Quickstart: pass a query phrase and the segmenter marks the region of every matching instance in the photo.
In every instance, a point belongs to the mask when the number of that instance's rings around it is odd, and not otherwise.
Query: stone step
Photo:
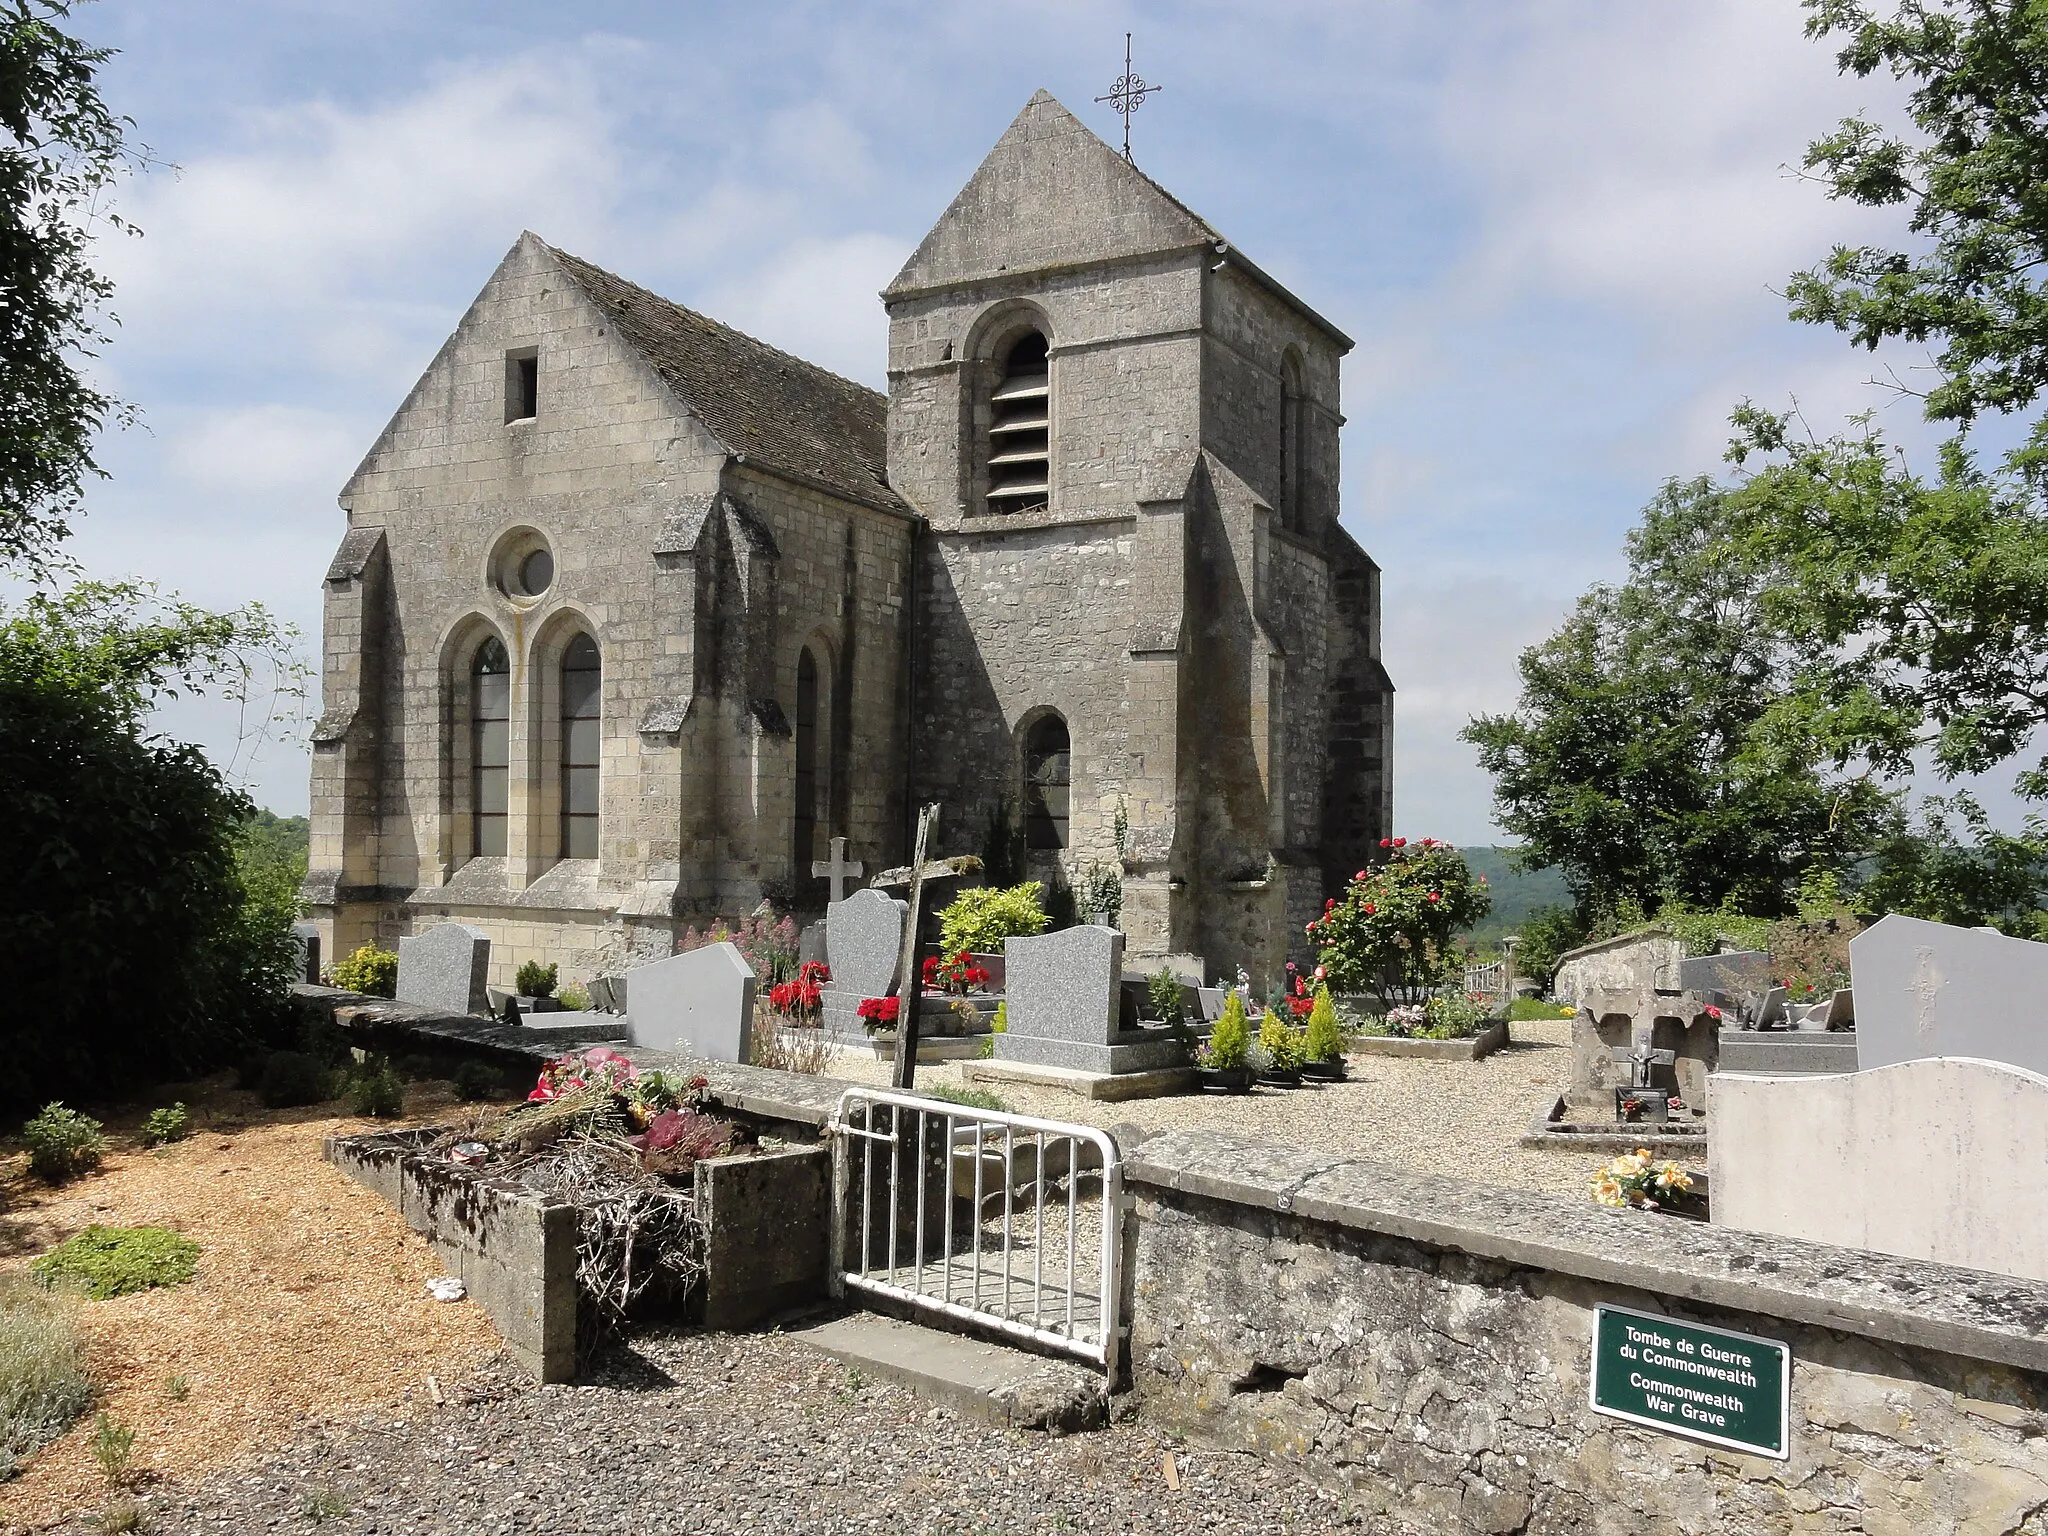
[[[1838,1074],[1858,1071],[1856,1032],[1788,1031],[1749,1031],[1724,1029],[1720,1032],[1718,1070],[1722,1072],[1777,1076]]]
[[[889,1381],[962,1414],[1007,1427],[1045,1429],[1063,1433],[1102,1427],[1107,1421],[1108,1401],[1104,1374],[1079,1362],[1061,1361],[868,1312],[859,1312],[793,1333],[794,1339],[854,1369]]]

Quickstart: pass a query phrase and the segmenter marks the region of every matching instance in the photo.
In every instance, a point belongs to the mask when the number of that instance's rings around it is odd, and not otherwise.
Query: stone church
[[[325,580],[323,710],[314,733],[310,900],[330,956],[452,917],[492,934],[494,982],[530,955],[560,961],[565,980],[669,951],[685,926],[826,899],[812,868],[839,835],[869,873],[904,861],[917,805],[942,804],[938,853],[969,853],[1086,891],[1118,875],[1131,955],[1193,952],[1265,979],[1391,827],[1391,683],[1380,661],[1380,570],[1339,524],[1339,366],[1350,340],[1042,91],[1028,103],[881,297],[889,322],[887,397],[761,343],[525,234],[513,246],[339,495],[348,526]]]

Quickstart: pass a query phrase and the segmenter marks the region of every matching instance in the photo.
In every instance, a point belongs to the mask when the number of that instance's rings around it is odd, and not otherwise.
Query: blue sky
[[[1490,786],[1455,733],[1472,713],[1513,704],[1516,652],[1547,634],[1586,584],[1618,573],[1621,535],[1664,477],[1715,469],[1735,401],[1799,402],[1819,427],[1890,400],[1839,337],[1790,325],[1772,288],[1840,240],[1896,239],[1896,218],[1832,205],[1785,169],[1846,110],[1896,111],[1896,86],[1837,79],[1830,49],[1804,41],[1795,0],[1396,0],[1182,4],[655,3],[583,6],[320,0],[101,0],[78,11],[78,31],[121,50],[105,89],[164,162],[120,197],[146,235],[106,246],[122,324],[104,371],[147,423],[113,439],[74,550],[95,575],[148,574],[212,606],[259,600],[300,625],[316,651],[321,574],[344,527],[335,492],[521,228],[826,366],[882,388],[885,326],[876,294],[1034,89],[1044,85],[1110,139],[1117,119],[1092,101],[1121,70],[1124,29],[1137,32],[1137,69],[1167,87],[1135,119],[1139,163],[1358,341],[1345,367],[1344,518],[1385,569],[1387,664],[1398,685],[1396,817],[1402,832],[1492,841]],[[291,741],[240,744],[233,713],[200,703],[165,714],[165,729],[201,740],[279,811],[305,809],[305,753]],[[1911,443],[1927,441],[1906,405],[1882,418]]]

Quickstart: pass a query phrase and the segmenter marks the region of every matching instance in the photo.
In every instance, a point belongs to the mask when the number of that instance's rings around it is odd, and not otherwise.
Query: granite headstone
[[[639,1047],[681,1051],[714,1061],[742,1063],[749,1061],[757,977],[733,943],[720,942],[634,968],[623,976],[630,1042]]]
[[[1006,944],[1007,1032],[993,1036],[994,1057],[1001,1061],[1095,1073],[1122,1073],[1186,1065],[1186,1047],[1163,1028],[1121,1028],[1123,934],[1110,927],[1086,925],[1043,936],[1009,939]]]
[[[1892,914],[1851,939],[1850,947],[1859,1070],[1920,1059],[1965,1057],[2005,1063],[2037,1073],[2048,1073],[2048,944],[2016,939],[1985,929],[1963,928]]]
[[[491,940],[482,930],[458,923],[441,923],[417,934],[400,937],[396,1001],[452,1013],[487,1014],[490,1010],[487,985]]]
[[[833,977],[822,996],[822,1024],[829,1033],[848,1038],[864,1036],[865,1029],[856,1012],[862,1000],[889,995],[895,986],[908,903],[868,887],[827,908],[826,945]]]
[[[319,985],[321,981],[321,942],[317,924],[306,922],[293,924],[293,935],[299,947],[299,962],[300,980],[309,985]]]

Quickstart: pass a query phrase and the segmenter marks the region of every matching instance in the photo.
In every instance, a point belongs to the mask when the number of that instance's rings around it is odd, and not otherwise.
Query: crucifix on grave
[[[918,1008],[922,987],[916,956],[923,887],[928,871],[926,853],[941,807],[930,803],[920,812],[909,879],[908,906],[899,953],[899,1006],[896,1051],[892,1080],[895,1089],[905,1092],[913,1087],[918,1045]]]
[[[1676,1050],[1654,1048],[1652,1042],[1653,1020],[1648,1026],[1638,1024],[1632,1032],[1631,1046],[1627,1049],[1615,1048],[1610,1053],[1618,1064],[1625,1064],[1629,1070],[1628,1084],[1617,1088],[1617,1109],[1624,1097],[1642,1097],[1654,1094],[1661,1109],[1663,1102],[1662,1092],[1652,1089],[1651,1078],[1656,1066],[1673,1066],[1676,1061]],[[1651,1116],[1658,1119],[1664,1118],[1661,1113]]]
[[[812,877],[828,878],[831,886],[830,899],[835,903],[845,899],[847,883],[863,874],[863,865],[858,861],[848,861],[845,857],[847,838],[835,835],[831,840],[831,858],[827,861],[814,861],[811,866]]]

